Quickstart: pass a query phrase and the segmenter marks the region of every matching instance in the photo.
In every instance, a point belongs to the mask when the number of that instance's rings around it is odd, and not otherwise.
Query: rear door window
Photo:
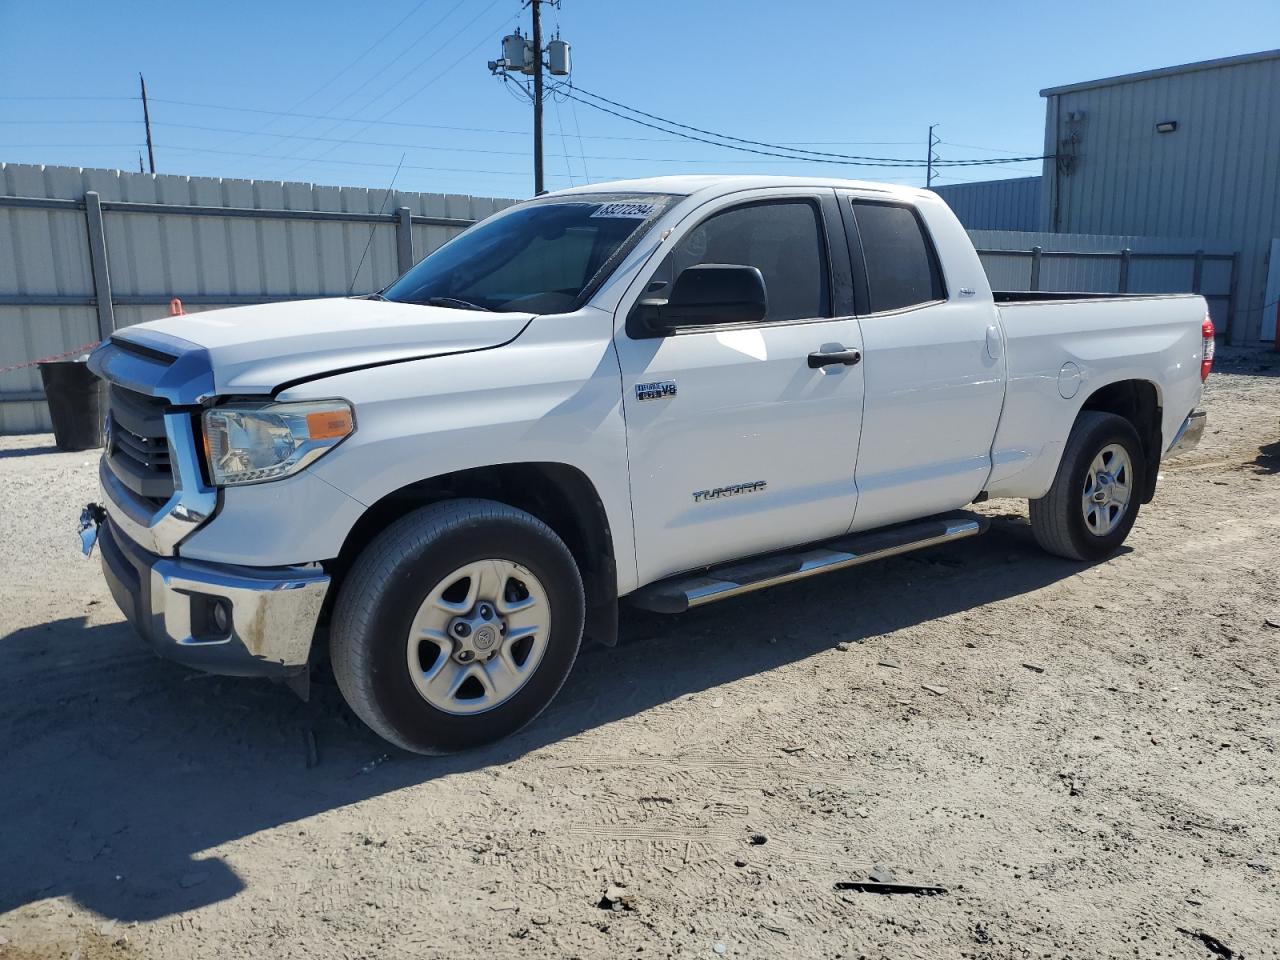
[[[874,313],[901,309],[945,299],[946,295],[933,245],[914,209],[909,206],[867,201],[853,200],[852,204],[866,271],[866,281],[870,312]]]

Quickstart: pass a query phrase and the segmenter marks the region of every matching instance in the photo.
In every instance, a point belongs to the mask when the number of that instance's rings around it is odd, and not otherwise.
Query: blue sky
[[[56,4],[0,0],[0,161],[136,168],[143,131],[136,73],[147,75],[159,172],[386,187],[403,155],[399,189],[520,197],[531,194],[531,106],[486,71],[504,33],[529,19],[518,0],[383,0],[360,5],[332,0],[216,3],[64,0]],[[584,89],[673,120],[749,139],[855,155],[923,160],[928,124],[937,123],[941,156],[952,161],[1042,153],[1043,87],[1274,47],[1280,34],[1280,4],[1272,0],[1201,2],[865,2],[834,0],[711,2],[707,0],[565,0],[544,19],[574,45],[574,81]],[[703,172],[811,173],[923,184],[924,171],[782,160],[687,142],[567,100],[546,105],[548,186],[660,173]],[[946,170],[938,183],[1038,173],[1034,163]]]

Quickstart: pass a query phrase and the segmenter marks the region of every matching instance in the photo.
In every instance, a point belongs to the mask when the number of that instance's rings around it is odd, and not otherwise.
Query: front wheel
[[[556,695],[577,657],[583,626],[585,597],[579,572],[570,551],[549,527],[529,514],[498,502],[468,499],[443,502],[422,508],[392,524],[359,555],[337,599],[331,633],[331,656],[338,685],[351,708],[375,733],[410,751],[435,755],[475,747],[514,733],[537,716]]]
[[[1082,411],[1070,434],[1053,484],[1044,497],[1029,501],[1030,520],[1036,540],[1044,550],[1069,559],[1095,561],[1111,555],[1126,539],[1139,513],[1145,478],[1145,463],[1139,438],[1131,422],[1117,415],[1096,411]]]

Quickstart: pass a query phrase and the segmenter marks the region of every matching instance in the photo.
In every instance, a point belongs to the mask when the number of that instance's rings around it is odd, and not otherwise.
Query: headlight
[[[354,432],[354,418],[351,406],[342,400],[312,402],[235,404],[213,408],[203,413],[203,442],[212,482],[220,486],[256,483],[283,478],[302,469]]]

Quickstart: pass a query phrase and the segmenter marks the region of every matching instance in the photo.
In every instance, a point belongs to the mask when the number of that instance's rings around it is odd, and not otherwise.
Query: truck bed
[[[1045,291],[993,291],[993,298],[997,304],[1010,304],[1052,301],[1113,300],[1153,299],[1175,296],[1189,296],[1190,294],[1122,293],[1070,292]]]

